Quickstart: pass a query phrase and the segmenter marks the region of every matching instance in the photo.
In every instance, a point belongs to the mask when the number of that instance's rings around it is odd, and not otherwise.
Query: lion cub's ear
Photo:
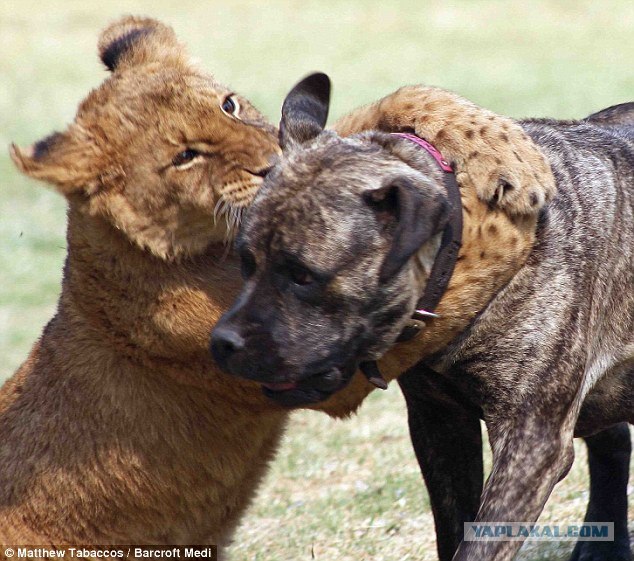
[[[75,128],[72,124],[66,132],[53,134],[27,148],[20,148],[13,144],[10,148],[10,154],[11,158],[20,171],[31,177],[52,183],[62,194],[67,195],[81,191],[88,193],[95,188],[99,175],[95,164],[98,160],[98,154],[88,139],[79,138]]]
[[[113,23],[103,31],[99,39],[98,46],[100,58],[109,70],[113,71],[150,62],[159,62],[175,64],[180,64],[186,62],[186,52],[184,47],[179,43],[173,30],[169,27],[153,19],[128,16]]]

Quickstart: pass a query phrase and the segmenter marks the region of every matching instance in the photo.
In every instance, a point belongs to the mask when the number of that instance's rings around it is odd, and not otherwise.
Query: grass
[[[124,13],[147,14],[169,22],[207,69],[251,99],[275,122],[283,95],[298,78],[312,70],[326,70],[334,80],[333,118],[407,83],[425,82],[450,88],[486,107],[513,116],[578,117],[633,97],[634,13],[628,0],[534,2],[491,0],[432,1],[400,0],[394,2],[286,0],[220,2],[115,0],[94,3],[83,0],[3,0],[0,7],[0,145],[30,143],[70,122],[79,101],[106,76],[96,57],[96,37],[106,23]],[[372,396],[355,419],[337,423],[317,413],[295,413],[284,444],[230,551],[232,561],[295,560],[435,559],[432,521],[428,502],[408,440],[402,399],[396,388]],[[59,196],[15,173],[4,149],[0,155],[0,381],[12,374],[55,309],[65,251],[65,204]],[[577,443],[578,458],[568,478],[557,487],[541,520],[581,521],[588,495],[584,447]],[[525,550],[522,560],[565,559],[571,545],[544,544]]]

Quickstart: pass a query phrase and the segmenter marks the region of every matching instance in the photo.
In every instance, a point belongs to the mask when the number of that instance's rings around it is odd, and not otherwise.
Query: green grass
[[[283,95],[298,78],[312,70],[328,71],[334,81],[333,118],[406,84],[422,82],[452,89],[490,109],[516,117],[539,116],[574,118],[634,97],[634,41],[634,12],[629,1],[515,1],[487,0],[437,1],[403,0],[388,2],[353,0],[349,2],[280,0],[256,1],[168,1],[4,0],[0,5],[0,146],[30,143],[70,122],[79,101],[106,76],[96,57],[96,38],[101,28],[123,13],[149,14],[170,23],[206,68],[250,98],[275,122]],[[231,553],[233,560],[296,560],[435,559],[432,522],[427,500],[408,441],[403,403],[396,388],[372,396],[355,419],[337,423],[317,413],[296,413],[277,461],[237,534]],[[0,381],[10,375],[23,359],[55,308],[65,250],[65,206],[61,197],[15,173],[3,147],[0,157]],[[587,493],[583,445],[578,444],[578,460],[568,478],[556,488],[543,519],[573,522],[582,519]],[[563,559],[570,546],[540,545],[523,553],[522,559]]]

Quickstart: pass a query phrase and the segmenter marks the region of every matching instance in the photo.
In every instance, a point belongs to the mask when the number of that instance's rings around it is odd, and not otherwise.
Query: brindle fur
[[[229,372],[270,384],[273,399],[294,405],[323,399],[348,383],[358,362],[383,356],[383,368],[389,375],[427,355],[437,373],[470,407],[481,410],[488,427],[494,458],[493,471],[485,487],[476,521],[536,520],[555,483],[567,473],[573,458],[572,436],[592,434],[621,421],[632,421],[632,366],[634,362],[634,190],[634,145],[632,127],[603,127],[590,122],[524,121],[521,126],[544,152],[557,179],[557,197],[549,204],[540,198],[517,214],[500,206],[488,212],[513,224],[518,222],[536,238],[519,263],[484,286],[474,286],[465,300],[451,284],[437,311],[442,315],[415,342],[392,347],[424,287],[443,222],[443,190],[435,163],[410,142],[374,131],[344,139],[326,131],[293,143],[294,123],[307,120],[303,103],[293,101],[294,90],[285,103],[286,154],[267,179],[250,210],[239,243],[247,268],[245,289],[234,307],[221,321],[211,343],[230,343],[215,353]],[[518,548],[519,542],[462,542],[455,556],[455,560],[509,560]],[[469,242],[486,228],[495,237],[498,224],[472,220],[474,203],[482,200],[477,195],[466,202],[463,252],[455,272],[456,284],[470,267]],[[413,258],[399,254],[395,275],[381,283],[380,272],[407,235],[414,237],[421,249]],[[486,244],[483,252],[502,252],[493,244]],[[262,365],[257,373],[245,367],[250,362]]]
[[[406,399],[412,440],[428,489],[436,523],[437,541],[440,561],[450,561],[462,538],[464,522],[474,520],[478,509],[483,482],[480,427],[478,420],[482,412],[426,365],[420,364],[401,376],[398,381]],[[615,540],[610,542],[581,541],[577,543],[570,561],[627,561],[631,559],[628,526],[627,490],[631,449],[630,435],[627,423],[621,423],[587,438],[591,488],[586,521],[613,521],[615,525]],[[586,121],[611,128],[614,134],[627,134],[627,129],[634,126],[634,103],[627,103],[604,110],[589,117]]]

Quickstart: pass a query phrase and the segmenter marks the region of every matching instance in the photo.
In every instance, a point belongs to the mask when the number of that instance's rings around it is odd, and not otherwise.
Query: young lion
[[[12,148],[12,160],[27,175],[52,183],[68,200],[68,252],[58,309],[24,364],[3,387],[0,396],[0,539],[1,543],[62,544],[67,543],[226,544],[275,451],[289,413],[265,397],[259,384],[227,377],[216,368],[207,352],[209,331],[239,291],[239,264],[225,248],[278,148],[275,131],[247,101],[191,65],[171,29],[153,20],[127,17],[105,29],[99,41],[100,56],[113,74],[86,98],[69,128],[26,149]],[[531,162],[540,155],[530,141],[518,137],[511,146],[522,159],[509,158],[511,145],[497,146],[498,140],[452,143],[446,146],[472,180],[489,194],[498,188],[498,176],[514,182],[517,192],[537,189],[546,198],[551,179],[547,171],[534,180]],[[420,103],[429,96],[445,106],[434,108],[445,125],[463,120],[461,100],[441,92],[419,91]],[[513,122],[473,108],[473,120],[489,127],[514,127]],[[484,168],[464,159],[476,149],[481,153]],[[348,414],[352,409],[338,408],[337,414]]]
[[[13,160],[23,173],[52,183],[68,200],[68,252],[58,310],[27,360],[0,393],[0,542],[5,543],[157,543],[224,543],[256,487],[282,433],[286,414],[267,403],[256,385],[236,383],[215,369],[206,353],[209,330],[237,292],[238,267],[232,258],[224,259],[226,240],[234,234],[242,212],[263,180],[262,176],[278,149],[275,131],[245,99],[192,66],[171,28],[149,19],[126,18],[105,29],[99,41],[100,57],[113,74],[84,100],[67,131],[53,135],[26,149],[11,148]]]

